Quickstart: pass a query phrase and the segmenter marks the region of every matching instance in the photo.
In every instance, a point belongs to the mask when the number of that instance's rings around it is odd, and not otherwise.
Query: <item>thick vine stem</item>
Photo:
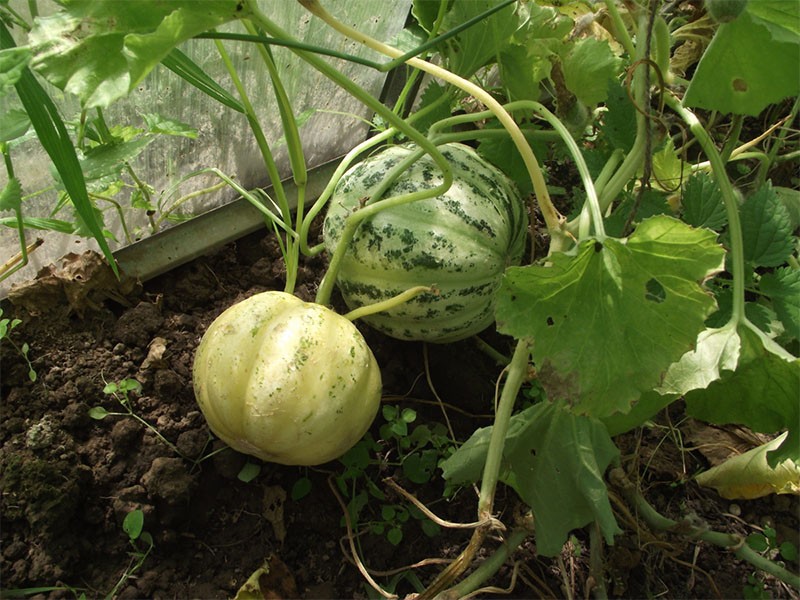
[[[333,194],[338,183],[344,174],[357,159],[364,153],[395,137],[401,130],[393,126],[365,140],[350,150],[340,162],[325,188],[318,198],[310,208],[304,218],[300,229],[301,251],[306,255],[316,255],[324,250],[324,243],[310,248],[308,242],[308,235],[312,222],[325,206]],[[418,111],[407,117],[405,121],[410,127],[414,121],[420,118],[437,106],[439,102],[447,100],[447,96],[442,96],[429,106]],[[433,142],[439,146],[439,142]]]
[[[496,411],[481,483],[478,506],[478,519],[482,522],[487,522],[487,526],[479,527],[474,531],[469,543],[456,560],[440,573],[431,585],[419,596],[419,600],[430,600],[445,590],[464,573],[481,547],[489,531],[496,527],[497,520],[492,518],[495,491],[499,477],[506,437],[513,409],[520,387],[527,377],[530,352],[529,341],[519,340],[509,365],[506,370],[507,375]]]
[[[482,546],[488,532],[488,525],[486,526],[481,526],[475,529],[466,548],[460,553],[458,557],[445,568],[439,574],[431,584],[422,592],[418,595],[417,600],[432,600],[437,597],[451,586],[470,566],[473,559]]]
[[[510,420],[519,390],[528,376],[528,367],[530,355],[530,346],[529,341],[524,339],[518,341],[510,363],[506,370],[507,375],[495,413],[495,417],[481,483],[478,510],[479,519],[489,518],[493,510],[494,495],[498,481],[503,455],[503,450]]]
[[[651,505],[647,501],[638,489],[621,468],[617,467],[610,471],[609,478],[612,484],[619,488],[629,504],[635,507],[638,513],[647,523],[653,529],[678,533],[692,539],[698,539],[717,546],[731,550],[737,558],[747,561],[755,567],[773,576],[800,591],[800,575],[795,574],[758,553],[745,543],[744,539],[739,536],[710,530],[705,524],[701,524],[672,520],[662,515]]]
[[[726,210],[730,240],[731,268],[733,283],[732,313],[731,322],[741,323],[745,321],[745,269],[744,246],[737,195],[727,174],[724,162],[711,137],[702,124],[692,111],[683,106],[679,99],[671,94],[665,94],[665,103],[683,119],[703,150],[711,166],[713,174],[722,194]]]
[[[393,137],[398,132],[393,127],[369,138],[350,150],[340,162],[325,188],[306,214],[299,232],[300,236],[301,250],[305,255],[316,255],[324,249],[324,244],[317,247],[309,247],[308,242],[309,230],[314,219],[319,214],[335,191],[335,187],[344,174],[358,158],[361,154]]]
[[[531,148],[517,124],[500,103],[481,87],[441,67],[420,59],[412,57],[405,60],[406,64],[427,73],[452,85],[471,95],[491,110],[508,132],[521,155],[531,178],[536,197],[552,241],[550,246],[554,250],[561,250],[571,245],[571,239],[563,231],[564,219],[552,203],[541,168]],[[379,41],[341,22],[323,8],[318,0],[297,0],[310,12],[347,37],[393,59],[404,56],[402,51]]]
[[[458,600],[466,597],[477,590],[486,581],[495,574],[517,548],[533,531],[533,527],[524,525],[513,529],[498,549],[478,566],[471,574],[456,585],[442,592],[436,596],[436,600]]]

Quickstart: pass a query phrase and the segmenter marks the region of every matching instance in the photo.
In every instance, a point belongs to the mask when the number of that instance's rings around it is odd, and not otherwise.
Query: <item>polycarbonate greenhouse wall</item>
[[[169,134],[148,136],[141,146],[131,145],[109,160],[129,159],[131,170],[120,177],[130,182],[133,175],[150,188],[150,214],[133,188],[119,190],[109,178],[111,189],[103,190],[102,182],[90,181],[97,194],[95,202],[112,237],[108,240],[124,267],[137,272],[137,260],[153,263],[140,268],[151,274],[168,268],[181,255],[190,256],[264,224],[260,214],[245,203],[236,203],[237,194],[211,175],[189,176],[202,169],[216,167],[246,189],[268,185],[268,177],[254,137],[243,114],[223,106],[160,65],[128,96],[102,112],[114,135],[124,136],[138,129],[146,129],[154,118],[186,125],[197,137]],[[318,184],[330,173],[324,168],[366,137],[370,111],[284,47],[272,47],[274,59],[299,123],[306,160],[311,171],[310,194],[320,190]],[[224,44],[256,109],[282,177],[290,177],[280,117],[269,76],[252,43],[225,40]],[[51,162],[31,132],[13,142],[14,165],[24,193],[23,214],[27,217],[51,217],[73,219],[68,207],[53,215],[59,196]],[[381,62],[385,59],[334,32],[294,1],[286,0],[259,2],[274,22],[301,41]],[[410,8],[411,0],[326,0],[325,5],[333,13],[379,39],[391,40],[402,30]],[[5,297],[13,283],[33,278],[41,267],[52,263],[68,253],[97,248],[93,239],[48,231],[27,230],[29,243],[40,237],[44,243],[30,255],[29,265],[0,283],[0,297]],[[216,81],[235,96],[236,92],[213,40],[195,38],[179,48]],[[384,89],[387,73],[336,58],[325,58],[358,84],[378,98]],[[44,84],[74,135],[82,114],[78,100],[50,85]],[[4,262],[20,251],[17,231],[10,227],[1,227],[0,240]],[[225,205],[235,207],[178,229],[174,225]],[[0,98],[0,114],[21,106],[13,90]],[[11,6],[23,16],[30,17],[27,1],[11,0]],[[221,29],[228,32],[242,31],[237,23]],[[0,190],[7,182],[7,172],[0,173]],[[25,37],[17,34],[16,44],[26,45]],[[162,232],[182,229],[182,233],[162,236]],[[42,14],[54,8],[40,2]],[[220,189],[207,194],[201,191],[215,185]],[[90,109],[84,118],[95,118],[96,110]],[[140,240],[149,240],[145,246],[135,244]]]

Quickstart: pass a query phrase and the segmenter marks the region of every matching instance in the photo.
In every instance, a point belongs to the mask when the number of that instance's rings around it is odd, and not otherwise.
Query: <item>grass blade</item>
[[[164,66],[201,91],[224,105],[241,113],[245,112],[243,105],[234,97],[214,80],[184,53],[175,47],[161,62]]]
[[[85,181],[74,147],[56,106],[30,70],[26,67],[15,87],[19,97],[29,117],[41,144],[53,162],[56,169],[82,223],[96,241],[115,273],[117,273],[117,266],[103,233],[103,230],[87,192]],[[13,39],[4,24],[0,23],[0,48],[10,48],[15,46]]]

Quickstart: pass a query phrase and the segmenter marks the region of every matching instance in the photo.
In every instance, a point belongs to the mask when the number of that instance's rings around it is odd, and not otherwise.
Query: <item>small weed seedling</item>
[[[376,478],[383,478],[388,469],[399,469],[402,476],[412,483],[421,485],[430,481],[439,463],[452,453],[454,447],[448,436],[445,426],[439,423],[412,425],[418,418],[415,410],[386,404],[381,410],[385,423],[379,428],[380,442],[368,434],[352,449],[340,459],[345,468],[335,479],[336,487],[347,500],[347,509],[350,520],[355,528],[357,523],[372,534],[382,536],[392,545],[397,546],[403,539],[405,526],[413,520],[419,521],[420,526],[425,534],[432,537],[440,533],[440,527],[415,506],[392,502],[376,482]]]
[[[781,564],[788,561],[792,562],[798,560],[798,550],[796,545],[789,541],[778,542],[777,532],[773,527],[767,526],[760,531],[750,534],[746,539],[747,545],[755,551],[764,556]],[[743,597],[748,600],[758,600],[772,598],[771,594],[765,590],[763,578],[757,573],[753,572],[748,577],[748,582],[743,591]]]
[[[127,534],[129,543],[133,549],[129,552],[130,562],[121,576],[111,591],[104,596],[106,600],[114,599],[127,582],[142,566],[154,547],[153,540],[151,534],[143,529],[144,523],[144,514],[139,508],[129,512],[125,517],[122,524],[123,531]],[[52,592],[71,592],[77,600],[86,600],[86,593],[80,588],[75,588],[68,586],[42,586],[42,587],[15,589],[6,589],[0,590],[0,598],[23,598],[39,594],[46,594]]]
[[[15,349],[26,362],[28,367],[28,378],[34,383],[37,379],[37,374],[29,358],[29,346],[26,342],[18,346],[10,337],[8,333],[23,322],[17,318],[12,319],[6,318],[0,318],[0,336],[0,341],[5,340],[12,345]],[[3,311],[0,307],[0,317],[3,315]]]
[[[96,420],[102,420],[109,416],[121,416],[132,417],[151,431],[180,457],[192,463],[195,467],[205,460],[217,453],[227,450],[227,445],[207,454],[204,452],[211,440],[210,436],[199,458],[189,457],[184,454],[151,424],[135,412],[132,404],[133,396],[141,393],[142,387],[140,382],[132,378],[126,378],[116,382],[106,382],[103,392],[108,395],[114,397],[125,410],[125,412],[111,412],[100,406],[92,407],[89,411],[89,416]],[[243,482],[248,482],[255,478],[260,472],[260,466],[248,461],[239,476]]]
[[[150,533],[143,530],[144,522],[144,514],[140,509],[136,509],[129,512],[123,521],[122,527],[124,532],[128,535],[130,545],[134,549],[128,553],[130,557],[130,563],[115,586],[106,597],[107,600],[114,598],[126,583],[143,565],[154,546],[152,537]]]
[[[132,395],[141,393],[142,388],[141,383],[131,377],[115,382],[106,383],[103,392],[108,395],[113,396],[125,410],[127,412],[110,412],[100,406],[92,407],[89,411],[89,416],[94,419],[98,420],[102,420],[109,416],[129,416],[134,418],[150,430],[177,454],[182,457],[191,460],[184,456],[173,443],[168,440],[151,424],[134,412],[132,405]]]
[[[422,484],[430,481],[440,461],[446,459],[454,450],[454,446],[447,433],[446,427],[442,423],[420,424],[410,429],[410,425],[417,420],[417,412],[409,407],[401,410],[398,406],[385,405],[381,411],[386,422],[380,429],[381,438],[388,444],[394,445],[403,474],[411,483]],[[391,451],[387,451],[388,460]]]
[[[797,546],[793,543],[788,541],[778,542],[776,530],[772,527],[766,526],[760,532],[756,532],[749,535],[746,540],[747,544],[754,550],[771,558],[779,558],[785,561],[796,561],[798,558],[798,551]]]

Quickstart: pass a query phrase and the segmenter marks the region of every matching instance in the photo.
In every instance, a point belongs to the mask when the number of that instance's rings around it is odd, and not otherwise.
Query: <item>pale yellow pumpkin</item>
[[[381,393],[381,375],[374,356],[360,332],[349,320],[322,305],[305,302],[288,293],[272,291],[255,295],[227,309],[209,326],[196,352],[193,375],[195,395],[212,431],[235,450],[272,462],[289,465],[317,465],[338,458],[358,442],[377,415]]]

